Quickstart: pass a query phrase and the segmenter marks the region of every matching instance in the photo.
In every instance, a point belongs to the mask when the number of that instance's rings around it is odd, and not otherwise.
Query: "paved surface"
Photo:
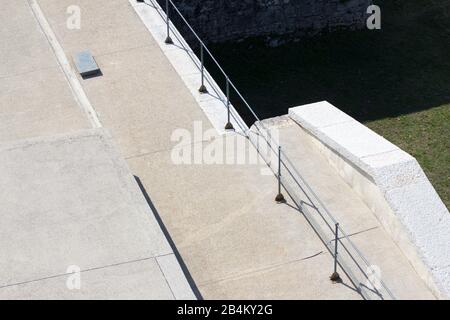
[[[145,187],[173,238],[204,298],[231,298],[340,299],[352,299],[360,297],[351,290],[343,285],[331,283],[328,278],[332,270],[332,260],[315,234],[298,212],[287,205],[279,205],[274,202],[276,183],[274,177],[261,175],[260,166],[254,165],[176,165],[172,163],[170,151],[158,151],[151,154],[129,159],[130,166],[145,183]],[[231,135],[226,140],[239,140],[244,138],[238,135]]]
[[[278,129],[281,144],[289,159],[295,164],[298,171],[312,187],[314,191],[348,235],[353,242],[369,261],[380,268],[382,278],[397,299],[433,299],[431,292],[421,280],[409,262],[381,225],[372,212],[347,183],[341,178],[336,170],[330,166],[325,156],[318,150],[308,134],[295,122],[286,116],[265,121]],[[307,198],[303,198],[304,202],[309,202]]]
[[[126,0],[38,0],[40,5],[67,57],[72,57],[77,52],[90,49],[104,76],[80,81],[102,124],[109,130],[132,171],[142,182],[154,211],[160,217],[198,288],[204,298],[224,298],[361,299],[345,277],[343,284],[332,284],[328,278],[332,270],[332,258],[304,218],[290,203],[278,205],[274,201],[276,182],[274,175],[261,175],[261,165],[244,164],[176,165],[172,157],[174,150],[200,148],[206,137],[195,135],[182,147],[170,139],[176,129],[186,129],[193,134],[194,122],[201,123],[203,131],[210,129],[210,137],[220,140],[222,136],[216,132],[179,76]],[[16,109],[2,113],[3,121],[14,129],[1,137],[7,140],[84,127],[87,123],[80,111],[74,112],[80,123],[69,117],[66,124],[51,111],[44,117],[47,104],[45,99],[69,99],[70,91],[49,89],[47,94],[37,90],[34,95],[42,94],[42,101],[35,106],[45,111],[36,112],[49,122],[29,131],[23,129],[21,120],[9,124]],[[400,257],[399,262],[392,265],[392,285],[407,298],[412,287],[417,288],[422,297],[430,297],[415,280],[413,272],[403,279],[403,271],[411,272]],[[69,5],[79,5],[82,11],[81,30],[66,29],[66,10]],[[32,283],[24,289],[6,287],[4,297],[40,297]],[[361,221],[350,214],[351,231],[359,232],[375,226],[368,221]],[[125,260],[151,258],[150,249],[136,246]],[[145,264],[152,271],[151,259],[134,264],[135,281],[146,274]],[[52,278],[47,280],[49,290],[43,296],[53,297],[60,290]],[[105,292],[102,284],[94,283],[98,291],[88,293],[83,297],[101,297]],[[247,140],[239,134],[226,134],[226,140],[243,142]],[[36,265],[38,261],[30,266],[36,277],[45,276]],[[18,92],[7,97],[9,105],[13,99],[22,99]],[[81,110],[73,101],[61,106]],[[7,283],[27,281],[33,277],[17,278]],[[367,246],[371,250],[383,255],[384,249]],[[39,119],[30,117],[31,127],[38,125]],[[91,200],[95,203],[102,194],[97,191]],[[136,221],[125,221],[133,231]],[[143,230],[142,226],[136,226],[136,238]],[[18,182],[11,177],[5,187]],[[9,72],[21,73],[23,66],[18,64],[18,69]],[[413,279],[414,285],[404,284],[405,279]],[[127,264],[116,270],[126,273]],[[86,267],[91,268],[97,264],[86,261]],[[331,196],[335,191],[331,186],[326,195]],[[37,84],[28,77],[23,82]],[[61,83],[65,83],[62,75],[57,69]],[[110,277],[106,269],[99,274]],[[131,283],[124,292],[135,286]],[[67,201],[75,201],[72,197],[66,197]],[[89,272],[97,280],[94,270]],[[10,265],[0,270],[11,270]],[[393,272],[399,265],[401,271]],[[386,253],[382,259],[390,259]],[[1,45],[2,52],[8,48]],[[110,287],[113,293],[117,288]]]
[[[44,34],[41,30],[27,2],[23,0],[17,1],[12,5],[6,1],[1,1],[0,19],[3,25],[0,31],[0,53],[2,60],[0,67],[0,142],[45,135],[50,135],[90,128],[89,123],[78,106],[62,71]]]
[[[289,117],[321,142],[322,152],[326,154],[329,162],[336,168],[344,179],[364,200],[389,234],[407,257],[424,282],[432,289],[434,294],[443,299],[450,298],[450,275],[448,271],[450,263],[450,213],[428,179],[417,160],[413,157],[327,102],[324,101],[289,109]],[[357,169],[351,169],[350,163]]]
[[[38,138],[0,145],[0,189],[5,191],[0,194],[0,201],[2,205],[0,231],[0,256],[7,257],[0,260],[0,299],[28,298],[51,299],[170,299],[179,298],[192,299],[194,296],[175,257],[173,252],[128,168],[125,162],[116,151],[107,135],[100,130],[46,138]],[[80,290],[69,290],[66,284],[69,278],[68,271],[70,266],[77,266],[81,272]]]
[[[5,257],[0,262],[0,299],[191,299],[195,297],[175,256],[123,158],[115,151],[109,138],[101,131],[79,131],[90,127],[89,121],[76,99],[48,41],[27,1],[17,1],[14,6],[2,3],[1,18],[2,22],[0,51],[4,59],[0,67],[0,187],[1,218],[0,231],[0,256]],[[67,290],[68,268],[73,265],[81,269],[81,290]]]
[[[177,143],[170,139],[175,129],[188,129],[192,134],[195,120],[202,124],[202,133],[213,127],[161,50],[127,1],[45,1],[39,3],[67,55],[72,57],[75,52],[87,49],[91,50],[104,76],[83,81],[83,86],[103,125],[109,129],[135,175],[139,177],[204,298],[317,298],[356,299],[360,296],[344,285],[334,285],[328,279],[332,265],[332,258],[325,253],[322,244],[298,213],[287,206],[279,206],[273,201],[276,183],[273,176],[261,176],[259,165],[175,165],[171,158],[172,150]],[[84,13],[81,31],[68,32],[65,26],[65,9],[72,4],[79,5]],[[192,136],[191,145],[197,145],[205,138],[201,136]]]

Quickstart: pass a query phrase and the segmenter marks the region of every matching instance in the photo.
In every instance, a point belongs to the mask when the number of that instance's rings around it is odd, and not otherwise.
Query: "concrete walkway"
[[[347,299],[360,298],[356,292],[342,284],[332,284],[328,278],[332,268],[332,260],[315,234],[296,211],[273,201],[276,185],[274,177],[261,175],[261,165],[175,165],[170,157],[177,142],[171,141],[172,133],[179,128],[193,132],[194,122],[201,123],[203,132],[213,128],[178,75],[137,16],[128,1],[38,1],[68,57],[84,49],[91,50],[104,76],[83,81],[83,86],[103,125],[109,129],[135,175],[139,177],[204,298],[262,298]],[[67,31],[65,24],[67,5],[79,5],[82,9],[82,28],[78,31]],[[198,145],[203,139],[201,135],[192,139],[192,145]],[[240,136],[231,135],[228,139],[245,139]]]
[[[175,255],[122,156],[117,151],[108,133],[102,130],[82,130],[90,127],[90,122],[74,94],[47,38],[27,1],[21,0],[13,4],[1,4],[0,17],[2,22],[0,52],[5,59],[0,66],[0,177],[0,201],[2,209],[0,213],[0,299],[196,299]]]
[[[201,122],[203,130],[212,129],[211,125],[185,85],[137,17],[127,1],[62,1],[40,0],[41,5],[68,56],[87,48],[92,51],[103,72],[103,77],[83,81],[83,85],[103,124],[110,129],[134,173],[140,178],[155,208],[161,217],[203,296],[209,298],[359,298],[357,294],[343,284],[335,285],[328,280],[332,263],[330,255],[325,252],[323,245],[298,211],[286,205],[276,205],[273,200],[276,190],[275,177],[262,175],[260,166],[230,164],[200,165],[175,165],[171,156],[175,143],[170,139],[174,130],[185,129],[193,132],[194,122]],[[65,26],[64,10],[70,4],[79,4],[84,13],[81,31],[68,32]],[[374,220],[366,220],[356,217],[349,232],[359,233],[378,226]],[[205,137],[193,135],[191,142],[193,148],[203,141]],[[410,287],[400,286],[396,292],[408,296]],[[411,271],[406,261],[400,258],[399,264]],[[342,205],[335,196],[331,201],[335,206]],[[229,135],[227,139],[244,139],[238,135]],[[331,185],[328,194],[335,191]],[[351,208],[356,212],[361,208]]]
[[[272,129],[277,128],[281,145],[289,158],[296,166],[297,170],[313,189],[319,198],[349,236],[351,240],[364,255],[367,259],[378,267],[381,273],[381,278],[388,285],[394,296],[400,299],[435,299],[428,288],[419,277],[407,259],[387,233],[372,212],[351,187],[340,177],[338,173],[328,162],[325,156],[319,151],[310,135],[296,123],[287,116],[265,120],[266,125]],[[303,201],[310,203],[309,198],[303,197]]]
[[[279,205],[274,202],[276,191],[276,180],[273,175],[265,175],[261,165],[232,163],[228,164],[174,164],[173,156],[177,151],[202,150],[213,138],[217,141],[223,138],[213,127],[180,77],[143,24],[127,0],[38,0],[40,5],[66,55],[71,58],[76,52],[88,49],[92,52],[104,76],[80,81],[103,126],[109,130],[132,171],[141,181],[153,210],[163,222],[202,296],[207,299],[249,299],[253,298],[274,299],[360,299],[347,278],[340,284],[333,284],[329,279],[332,269],[332,258],[305,219],[291,203]],[[358,233],[365,250],[369,250],[375,264],[382,263],[388,277],[386,281],[400,298],[433,298],[417,279],[406,261],[394,247],[382,231],[377,229],[376,221],[368,218],[367,209],[359,205],[351,208],[352,212],[363,210],[364,216],[352,215],[342,218],[349,228],[348,232]],[[310,168],[331,176],[321,179],[312,179],[312,185],[322,186],[324,198],[332,211],[346,205],[338,200],[347,195],[348,190],[342,188],[343,195],[336,197],[332,195],[343,185],[323,184],[328,178],[335,179],[326,163],[318,162],[322,166]],[[68,30],[66,26],[67,6],[80,5],[82,15],[81,30]],[[192,134],[191,141],[181,146],[171,139],[173,133],[184,129]],[[236,133],[228,133],[224,139],[229,142],[245,144],[246,138]],[[194,134],[196,124],[202,124],[201,133],[210,129],[209,137]],[[314,155],[305,160],[306,153],[300,153],[297,160],[313,163],[317,160]],[[383,247],[370,245],[370,241],[383,243]],[[246,152],[252,151],[252,146],[247,145]]]
[[[191,299],[195,297],[170,246],[122,157],[118,154],[110,137],[102,130],[97,129],[46,138],[36,138],[0,144],[0,201],[2,205],[0,231],[0,299]]]
[[[90,128],[89,123],[81,111],[75,99],[52,50],[26,0],[14,1],[14,5],[1,1],[0,20],[2,24],[0,31],[0,54],[2,58],[0,69],[0,142],[45,135],[51,135],[60,133],[73,132],[77,130]]]

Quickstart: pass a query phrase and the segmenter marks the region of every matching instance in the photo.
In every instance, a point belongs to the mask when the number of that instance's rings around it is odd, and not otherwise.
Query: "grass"
[[[270,49],[265,45],[266,39],[252,39],[239,43],[228,43],[211,46],[212,50],[232,79],[261,118],[268,118],[286,113],[289,107],[323,100],[327,100],[417,158],[446,205],[450,207],[449,181],[450,177],[450,21],[450,0],[374,0],[382,8],[382,29],[378,31],[336,32]],[[235,104],[246,119],[251,123],[251,117],[235,99]],[[221,79],[220,74],[211,66],[207,66],[216,79]]]
[[[421,165],[426,174],[448,208],[450,207],[450,188],[449,188],[450,176],[450,104],[415,113],[402,115],[392,118],[388,118],[367,122],[366,125],[415,157]]]

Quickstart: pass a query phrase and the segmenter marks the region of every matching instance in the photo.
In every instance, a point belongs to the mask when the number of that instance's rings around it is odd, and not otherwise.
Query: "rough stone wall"
[[[278,36],[282,35],[297,36],[313,35],[325,30],[330,31],[342,28],[356,29],[365,26],[366,10],[373,0],[172,0],[203,39],[212,42],[221,42],[229,40],[237,40],[257,36]],[[165,0],[158,0],[162,7],[165,8]]]

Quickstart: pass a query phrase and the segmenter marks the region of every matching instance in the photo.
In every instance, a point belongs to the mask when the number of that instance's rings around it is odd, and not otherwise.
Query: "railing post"
[[[278,176],[277,174],[278,182],[278,193],[275,199],[276,202],[281,203],[285,201],[285,199],[282,193],[281,192],[281,146],[279,146],[278,149]]]
[[[337,263],[338,251],[338,247],[339,233],[338,235],[339,229],[339,223],[336,223],[335,226],[335,241],[334,260],[334,271],[330,277],[330,280],[334,282],[338,282],[342,280],[341,279],[339,274],[337,271]]]
[[[173,42],[170,36],[170,15],[169,0],[166,0],[166,18],[167,32],[167,36],[165,42],[167,44],[173,44]]]
[[[226,86],[227,104],[227,125],[226,123],[225,128],[226,130],[230,130],[234,129],[234,128],[231,122],[230,109],[230,86],[228,77],[226,77]]]
[[[201,59],[201,85],[199,89],[199,92],[202,93],[206,93],[208,92],[206,87],[204,84],[204,50],[203,43],[200,42],[200,47],[201,47],[200,51]]]

